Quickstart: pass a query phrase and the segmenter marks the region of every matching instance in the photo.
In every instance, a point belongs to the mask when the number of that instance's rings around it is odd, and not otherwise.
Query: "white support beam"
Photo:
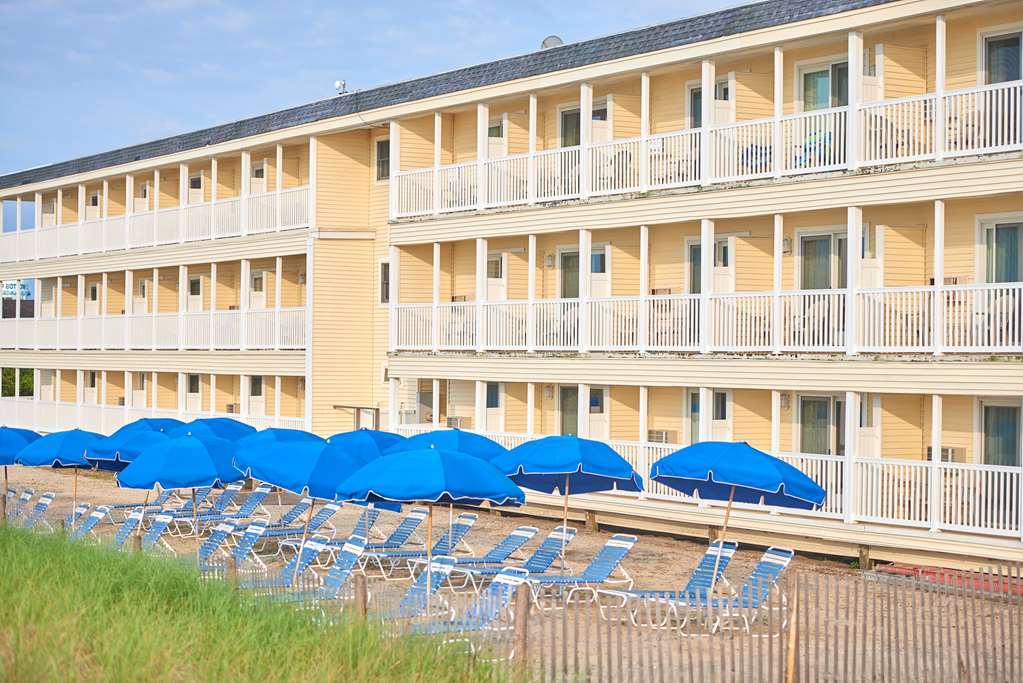
[[[63,221],[63,188],[57,188],[57,194],[55,210],[55,225],[58,226],[62,225]]]
[[[183,416],[186,407],[187,378],[185,373],[180,370],[177,374],[177,410],[179,417]]]
[[[478,432],[486,431],[486,382],[482,380],[476,380],[474,390],[474,408],[473,429]]]
[[[436,429],[441,427],[441,410],[440,393],[441,381],[435,377],[432,381],[431,405],[432,417],[432,423]]]
[[[281,375],[274,375],[274,420],[276,425],[280,426],[281,410]]]
[[[249,202],[248,198],[251,193],[251,153],[247,150],[241,152],[241,200],[240,204],[241,232],[243,236],[248,234],[249,228]]]
[[[535,318],[536,314],[536,292],[537,240],[535,234],[528,234],[527,277],[527,293],[526,344],[528,353],[534,353],[536,344]]]
[[[945,154],[945,136],[947,131],[945,123],[946,117],[946,106],[945,97],[946,85],[947,33],[946,20],[944,15],[938,15],[935,20],[935,45],[934,56],[935,72],[934,76],[935,92],[935,121],[940,122],[934,126],[934,148],[936,160],[941,160]]]
[[[931,397],[931,439],[930,443],[931,455],[929,463],[929,493],[930,527],[931,531],[937,531],[941,521],[941,490],[941,456],[943,421],[943,406],[942,395],[934,394]]]
[[[275,210],[274,225],[277,230],[280,230],[282,223],[282,201],[280,195],[283,188],[283,144],[279,143],[275,145],[275,179],[274,190],[277,195],[274,202]],[[279,418],[279,414],[274,416]]]
[[[484,334],[486,329],[484,305],[487,297],[487,272],[488,240],[484,238],[476,238],[476,261],[475,280],[476,290],[475,294],[476,322],[475,328],[476,344],[476,350],[481,353],[485,348]]]
[[[275,270],[274,281],[275,285],[274,298],[274,346],[275,350],[280,349],[280,338],[281,328],[280,321],[282,298],[283,257],[277,256],[275,259]]]
[[[650,293],[649,260],[649,226],[643,225],[639,226],[640,235],[639,289],[638,330],[638,348],[640,353],[645,353],[648,349],[649,316],[648,303],[648,297]]]
[[[700,309],[700,353],[709,353],[712,341],[711,336],[712,329],[710,296],[713,292],[713,277],[715,249],[715,224],[713,220],[707,219],[701,219],[701,226],[700,254],[701,262],[700,289],[701,293],[699,305]]]
[[[701,184],[706,185],[710,184],[713,166],[712,149],[710,134],[710,130],[714,125],[716,69],[714,60],[704,59],[701,64],[701,118],[702,124],[700,134],[700,170]]]
[[[639,442],[644,443],[649,442],[649,417],[648,413],[649,391],[647,386],[644,385],[639,387],[638,420],[637,438]],[[646,476],[646,472],[640,472],[641,476]]]
[[[783,263],[784,241],[784,216],[776,213],[773,218],[773,269],[772,286],[773,290],[772,305],[772,353],[781,354],[783,324],[782,323],[782,312],[781,292],[783,288]]]
[[[398,211],[398,201],[397,184],[394,177],[400,172],[400,126],[397,120],[390,120],[389,125],[389,214],[392,221],[396,218]]]
[[[314,252],[316,241],[310,234],[306,242],[306,279],[304,304],[305,302],[305,336],[306,344],[305,353],[303,410],[304,426],[306,431],[313,431],[313,373],[314,356],[313,350],[314,312],[313,305],[314,295]]]
[[[216,347],[215,329],[216,331],[215,318],[217,311],[217,293],[218,285],[217,264],[215,261],[210,264],[210,284],[209,313],[210,339],[209,350],[213,351]]]
[[[216,414],[216,403],[217,405],[216,394],[217,391],[216,386],[217,375],[214,373],[210,373],[210,389],[209,410],[209,414],[212,416]]]
[[[537,141],[537,119],[538,99],[535,93],[529,94],[528,113],[528,147],[527,170],[527,204],[531,205],[535,203],[536,191],[536,185],[535,160]]]
[[[431,346],[434,352],[439,352],[439,334],[440,330],[439,321],[440,286],[441,282],[441,264],[442,252],[440,242],[434,242],[432,250],[432,276],[431,299],[432,303],[431,322]]]
[[[187,309],[188,291],[188,265],[179,265],[178,272],[178,300],[177,304],[178,320],[178,346],[179,350],[184,350],[184,316]]]
[[[848,101],[847,140],[848,144],[847,155],[848,169],[853,170],[860,166],[860,142],[861,130],[859,108],[862,99],[863,53],[863,34],[859,31],[850,31],[848,35]]]
[[[589,308],[591,273],[592,237],[591,231],[586,229],[580,229],[578,238],[579,262],[578,333],[579,352],[588,352],[590,343],[589,326]]]
[[[186,230],[185,228],[186,214],[185,208],[189,203],[189,166],[185,163],[179,164],[178,203],[178,238],[179,243],[184,243]]]
[[[399,391],[398,378],[391,376],[388,380],[388,429],[393,431],[400,426],[399,406],[398,395]],[[306,408],[309,413],[309,403]]]
[[[846,354],[853,355],[858,353],[858,294],[862,257],[862,207],[847,207],[847,256],[846,325]]]
[[[397,349],[399,329],[396,308],[399,302],[400,266],[400,248],[395,245],[389,245],[388,267],[389,271],[388,286],[389,329],[388,340],[388,350],[393,353]]]
[[[649,149],[650,121],[650,72],[642,72],[640,76],[640,188],[642,193],[648,190],[650,182]]]
[[[152,268],[152,275],[150,301],[151,313],[150,317],[152,350],[156,352],[156,347],[158,339],[156,322],[159,309],[159,268]]]
[[[589,196],[591,183],[590,175],[589,153],[592,137],[593,85],[584,81],[580,86],[580,118],[579,129],[580,139],[579,162],[579,178],[580,198],[585,199]]]
[[[589,413],[590,391],[590,385],[583,383],[578,383],[577,436],[581,438],[589,438]]]
[[[307,207],[308,225],[310,231],[315,232],[318,226],[317,209],[318,181],[319,176],[318,171],[318,140],[316,136],[309,136],[309,159],[308,182],[309,186]]]
[[[530,435],[535,434],[536,388],[536,383],[532,382],[528,382],[526,387],[527,391],[526,396],[526,433]]]
[[[934,290],[932,299],[933,309],[932,313],[933,327],[933,355],[942,355],[945,347],[945,313],[944,298],[945,270],[944,266],[945,244],[945,204],[943,200],[934,200],[933,269]]]
[[[247,334],[247,326],[248,312],[250,307],[251,269],[251,261],[248,259],[241,259],[240,264],[240,285],[239,298],[240,320],[240,346],[241,350],[246,350],[248,345]]]
[[[477,114],[476,127],[476,139],[477,207],[481,209],[486,205],[488,199],[486,190],[488,186],[486,175],[486,164],[489,154],[489,105],[485,103],[478,103],[476,109]]]
[[[784,50],[780,47],[775,47],[773,51],[773,129],[772,134],[774,151],[772,158],[774,177],[781,177],[783,169],[783,156],[781,152],[783,144],[782,139],[782,129],[781,118],[784,113]]]
[[[854,506],[857,485],[855,473],[855,463],[858,453],[860,417],[861,409],[861,396],[858,392],[846,391],[845,396],[845,443],[843,489],[843,500],[844,522],[849,523],[855,522]]]
[[[240,408],[240,413],[243,418],[249,417],[251,390],[251,376],[247,374],[243,374],[239,376]]]
[[[698,441],[702,442],[712,440],[713,397],[714,393],[713,389],[708,387],[699,387],[699,410],[698,429],[699,427]]]
[[[771,454],[776,455],[780,452],[781,448],[780,444],[781,420],[781,391],[776,389],[771,389],[771,427],[770,444]]]

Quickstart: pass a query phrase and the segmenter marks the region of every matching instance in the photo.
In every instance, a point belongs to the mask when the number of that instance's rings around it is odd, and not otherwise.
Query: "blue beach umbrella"
[[[168,434],[173,438],[187,435],[191,435],[205,438],[209,437],[233,441],[237,441],[256,432],[255,428],[251,426],[230,418],[201,418],[171,430]]]
[[[148,448],[159,443],[169,440],[171,438],[166,432],[139,430],[128,435],[120,444],[117,457],[121,462],[126,463],[132,462],[136,459]]]
[[[6,514],[6,505],[8,485],[8,465],[15,464],[15,456],[29,444],[40,438],[39,434],[31,430],[0,426],[0,462],[4,469],[3,500],[4,508],[3,513]]]
[[[126,424],[109,436],[101,439],[86,451],[86,456],[89,461],[96,462],[130,462],[130,459],[126,459],[123,452],[126,445],[134,444],[141,438],[141,443],[149,443],[148,439],[149,435],[157,434],[166,439],[166,433],[183,425],[181,421],[171,418],[143,418]]]
[[[727,442],[709,441],[695,444],[670,454],[653,463],[650,474],[651,480],[668,486],[689,495],[712,500],[727,500],[722,530],[722,539],[726,533],[733,501],[812,510],[823,504],[826,494],[823,488],[797,468],[775,457],[754,448],[745,442]],[[709,593],[713,590],[720,558],[720,546]]]
[[[89,466],[84,453],[104,436],[99,434],[78,429],[50,433],[35,440],[19,452],[15,459],[16,463],[24,466],[67,467],[74,467],[73,489],[72,493],[73,501],[72,510],[77,504],[77,474],[79,466]]]
[[[427,448],[433,448],[458,452],[469,455],[489,461],[508,452],[505,448],[496,442],[482,435],[458,429],[447,429],[425,432],[405,439],[388,449],[388,453]]]
[[[373,445],[381,455],[401,443],[406,442],[406,438],[401,435],[385,431],[363,428],[351,431],[338,433],[328,438],[328,442],[336,442],[340,440],[350,441],[359,447],[368,448]]]
[[[247,448],[259,446],[265,444],[277,445],[309,442],[310,443],[324,443],[324,438],[303,430],[280,428],[268,428],[244,436],[237,440],[239,451]]]

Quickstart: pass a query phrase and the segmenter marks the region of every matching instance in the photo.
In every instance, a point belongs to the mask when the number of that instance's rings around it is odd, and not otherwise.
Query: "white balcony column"
[[[649,266],[649,228],[646,224],[639,227],[640,233],[639,285],[639,298],[637,324],[638,328],[638,348],[640,353],[647,353],[649,340],[649,299],[650,289]]]
[[[535,327],[536,309],[536,234],[528,234],[527,279],[526,344],[527,353],[534,353],[536,344],[536,331]]]
[[[158,169],[153,171],[154,177],[153,187],[152,190],[152,209],[154,212],[160,210],[160,174]]]
[[[15,200],[15,231],[18,232],[23,230],[22,221],[22,199],[19,195]]]
[[[478,103],[476,109],[477,113],[476,136],[476,142],[477,208],[481,209],[485,207],[488,201],[487,192],[488,187],[486,162],[489,155],[489,105],[485,103]]]
[[[159,309],[159,268],[153,268],[152,275],[151,309],[150,320],[152,337],[151,342],[152,351],[155,351],[157,344],[157,317]]]
[[[783,263],[784,241],[784,215],[775,213],[774,217],[773,244],[773,274],[772,323],[772,353],[781,354],[783,328],[781,292],[783,288]]]
[[[184,350],[185,346],[185,336],[184,332],[185,328],[184,324],[185,312],[187,308],[187,299],[188,265],[179,265],[178,270],[178,300],[177,304],[178,330],[178,346],[179,350]]]
[[[216,204],[218,197],[218,164],[217,157],[213,156],[211,160],[210,195],[210,239],[217,239],[216,218],[217,215]]]
[[[714,60],[704,59],[701,66],[701,112],[702,128],[700,132],[700,176],[702,185],[707,185],[711,183],[712,177],[713,161],[712,157],[713,147],[711,143],[710,131],[714,124],[716,72],[716,66]]]
[[[398,185],[395,181],[395,177],[400,171],[400,126],[397,120],[390,120],[389,125],[389,213],[391,221],[396,218],[398,211]]]
[[[474,407],[473,430],[477,432],[481,432],[486,431],[486,389],[487,383],[482,380],[476,380],[474,386]]]
[[[102,182],[102,190],[100,211],[103,224],[101,232],[101,251],[106,251],[108,239],[106,222],[109,220],[109,180],[105,178]]]
[[[941,488],[941,455],[943,420],[943,397],[939,394],[932,394],[931,399],[931,433],[929,469],[929,498],[930,528],[931,532],[938,531],[941,523],[941,497],[942,493]]]
[[[276,194],[274,203],[275,209],[274,226],[278,231],[282,226],[282,207],[281,194],[283,187],[283,144],[279,143],[275,147],[275,183],[274,190]]]
[[[179,163],[178,184],[178,243],[184,243],[186,231],[186,206],[190,203],[188,202],[189,188],[189,164]]]
[[[714,392],[712,388],[706,387],[699,387],[699,414],[698,416],[699,442],[710,441],[713,437],[712,423],[713,413],[713,400]]]
[[[241,154],[241,202],[240,206],[241,226],[241,235],[247,235],[249,230],[249,198],[251,191],[251,153],[244,150]]]
[[[441,384],[439,379],[434,378],[432,381],[431,406],[432,416],[432,423],[436,429],[441,426],[440,413],[441,406],[440,399],[440,388]]]
[[[579,352],[588,352],[590,342],[589,307],[591,274],[592,232],[587,229],[579,229],[579,265],[578,330],[578,336]]]
[[[309,230],[314,231],[317,229],[317,218],[316,214],[317,206],[316,200],[318,188],[317,157],[317,151],[318,145],[316,136],[310,136],[309,141],[309,155],[307,216]]]
[[[63,276],[57,276],[56,281],[56,290],[54,306],[54,319],[58,320],[64,317],[62,304],[63,298]],[[61,349],[63,345],[61,338],[62,325],[58,323],[56,328],[57,332],[55,344],[55,349]]]
[[[209,323],[210,327],[209,342],[209,351],[216,349],[216,331],[217,327],[216,323],[217,307],[217,262],[211,262],[210,285],[210,300]]]
[[[397,313],[400,291],[400,248],[395,245],[390,245],[388,262],[389,268],[389,289],[388,296],[389,318],[388,350],[392,353],[396,351],[399,340],[399,329]]]
[[[77,189],[77,223],[80,224],[84,223],[86,218],[86,188],[84,184],[78,184]],[[79,237],[79,253],[81,253],[81,240]]]
[[[431,319],[431,348],[435,353],[439,351],[439,334],[440,330],[439,319],[440,286],[441,278],[441,244],[438,242],[434,242],[432,248],[432,276],[431,299],[432,304]]]
[[[210,416],[214,416],[216,413],[216,406],[217,402],[216,397],[216,383],[217,375],[214,373],[210,373],[210,383],[209,412]]]
[[[946,112],[945,92],[946,88],[946,63],[947,57],[946,20],[944,15],[937,15],[935,22],[935,51],[934,55],[935,69],[934,84],[935,82],[934,143],[935,159],[940,160],[945,156]]]
[[[77,347],[80,351],[83,347],[83,320],[85,312],[85,277],[82,273],[77,276],[76,288],[76,325],[77,335],[76,333]]]
[[[848,35],[848,100],[847,141],[848,145],[847,156],[848,169],[853,170],[859,168],[861,153],[860,147],[861,125],[859,111],[862,94],[863,54],[863,34],[859,31],[850,31]]]
[[[99,307],[99,313],[101,329],[100,342],[100,349],[106,350],[109,346],[107,342],[107,324],[109,288],[109,276],[107,272],[103,272],[101,276],[101,283]]]
[[[63,219],[63,188],[58,188],[57,193],[55,211],[55,225],[58,226],[62,225]]]
[[[590,392],[590,384],[578,383],[577,436],[581,438],[589,438],[589,414]]]
[[[776,389],[771,389],[771,417],[770,450],[772,455],[777,455],[781,450],[780,442],[781,422],[781,391]]]
[[[81,428],[82,424],[82,406],[84,402],[84,371],[80,369],[75,371],[76,382],[75,391],[76,417],[74,427]]]
[[[701,219],[701,243],[700,256],[701,260],[700,297],[700,353],[709,353],[712,345],[712,313],[710,296],[713,292],[714,277],[713,277],[715,249],[715,222],[710,219]]]
[[[946,328],[945,321],[945,295],[944,291],[945,273],[944,255],[945,249],[945,205],[943,200],[934,200],[933,271],[933,309],[932,313],[933,329],[933,355],[940,355],[944,353]]]
[[[782,129],[781,118],[784,114],[784,50],[780,47],[775,47],[773,51],[774,62],[773,75],[773,121],[772,128],[773,148],[772,159],[774,176],[777,178],[781,176],[784,169],[782,152],[783,148]]]
[[[526,433],[532,436],[535,432],[535,409],[536,387],[536,383],[532,382],[528,382],[526,396]]]
[[[443,140],[442,136],[443,128],[443,114],[439,111],[434,111],[434,118],[433,159],[432,182],[432,211],[435,215],[440,213],[441,205],[440,169],[442,162],[442,152]]]
[[[42,192],[34,192],[33,229],[33,251],[36,259],[40,258],[39,247],[39,234],[42,223],[41,215],[42,215]]]
[[[122,412],[122,423],[127,425],[130,421],[129,412],[132,406],[133,384],[133,373],[130,371],[123,371],[122,375],[123,387]]]
[[[248,259],[241,259],[240,264],[240,278],[241,282],[239,298],[240,322],[240,350],[246,350],[248,345],[247,333],[248,329],[248,316],[250,303],[251,271],[251,261]]]
[[[579,135],[580,139],[579,160],[578,166],[579,170],[579,182],[580,198],[585,199],[589,196],[591,185],[589,155],[589,150],[592,138],[592,125],[593,91],[592,84],[583,81],[580,85],[579,107],[580,113]]]
[[[134,201],[134,175],[125,175],[124,216],[123,228],[124,232],[123,239],[124,248],[129,250],[132,246],[130,241],[131,229],[131,217],[134,213],[134,209],[133,205]]]
[[[488,240],[484,238],[476,238],[476,263],[475,280],[476,290],[475,295],[476,317],[475,321],[476,351],[483,352],[486,347],[485,333],[486,329],[485,320],[486,310],[485,305],[487,297],[487,272]]]
[[[400,426],[399,409],[399,402],[398,398],[399,392],[399,388],[398,379],[391,375],[388,379],[388,429],[394,431]],[[307,413],[310,412],[307,403]]]
[[[640,191],[644,192],[649,189],[650,179],[649,148],[650,122],[650,76],[648,72],[642,72],[640,78]]]
[[[132,323],[134,312],[133,307],[134,289],[133,273],[130,269],[126,269],[124,279],[124,309],[125,313],[124,322],[124,331],[123,348],[129,351],[132,347]]]
[[[529,94],[528,115],[528,146],[527,169],[527,204],[531,205],[536,203],[536,161],[537,119],[538,99],[535,93]]]
[[[854,506],[856,499],[856,491],[857,487],[855,465],[858,456],[860,416],[861,412],[861,393],[848,391],[845,394],[845,449],[843,465],[844,472],[843,481],[843,508],[844,522],[852,524],[855,520]]]
[[[52,408],[52,415],[58,431],[67,428],[59,422],[60,413],[60,405],[62,402],[62,386],[61,369],[57,368],[52,372],[53,380],[53,395],[52,399],[54,404]]]
[[[180,418],[184,414],[186,406],[186,384],[187,380],[184,372],[179,371],[177,374],[177,386],[176,390],[177,404],[177,411]]]
[[[241,374],[239,377],[240,403],[239,411],[243,419],[249,417],[251,389],[251,376],[247,374]]]
[[[639,393],[638,398],[638,441],[646,444],[649,440],[649,410],[648,406],[649,402],[649,388],[644,385],[638,388]],[[645,479],[648,473],[649,467],[646,472],[640,472],[641,476]]]
[[[279,351],[281,339],[281,316],[282,294],[283,257],[277,256],[275,259],[275,272],[274,281],[275,285],[274,298],[274,317],[273,321],[274,327],[274,349]]]
[[[150,385],[149,408],[149,414],[154,414],[158,407],[158,373],[154,371],[150,373]]]
[[[862,207],[847,207],[847,274],[846,311],[845,315],[846,327],[846,354],[853,355],[858,354],[859,331],[858,318],[858,294],[862,255]]]

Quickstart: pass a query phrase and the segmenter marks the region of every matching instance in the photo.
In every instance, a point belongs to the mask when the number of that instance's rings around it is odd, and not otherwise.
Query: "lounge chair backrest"
[[[233,557],[236,562],[241,562],[246,559],[256,543],[262,537],[268,526],[266,520],[255,520],[247,525],[244,532],[233,553]]]
[[[380,509],[376,508],[366,508],[361,514],[354,527],[352,534],[368,538],[369,533],[380,516]]]
[[[431,552],[438,554],[448,554],[453,553],[467,533],[471,530],[478,518],[478,514],[462,512],[453,521],[451,526],[435,544]]]
[[[157,543],[170,524],[174,519],[174,515],[170,513],[161,512],[154,517],[150,527],[143,537],[143,548],[148,548]]]
[[[32,498],[35,492],[33,488],[25,488],[15,502],[13,513],[11,515],[12,519],[18,517]]]
[[[783,572],[789,565],[794,555],[794,551],[790,549],[772,546],[765,551],[742,586],[741,593],[742,600],[748,607],[756,609],[765,600]]]
[[[204,487],[196,489],[194,498],[196,506],[201,506],[209,495],[212,489],[209,487]],[[182,506],[176,510],[179,515],[183,513],[191,513],[193,509],[193,499],[191,495],[189,495]]]
[[[86,512],[91,507],[90,503],[84,502],[78,504],[64,520],[65,529],[70,530]]]
[[[358,535],[352,535],[345,542],[338,553],[331,569],[324,579],[323,591],[326,597],[334,598],[347,581],[364,550],[366,545],[366,537]]]
[[[224,512],[237,496],[241,489],[241,483],[231,483],[217,496],[212,505],[212,512],[216,513],[220,513]]]
[[[331,519],[342,506],[337,503],[328,503],[315,513],[309,522],[308,529],[310,533],[317,530]]]
[[[239,508],[234,514],[237,517],[251,517],[269,493],[271,486],[264,484],[260,484],[255,490],[251,492]]]
[[[112,545],[116,548],[122,548],[128,537],[137,529],[143,518],[144,514],[144,508],[140,506],[132,510],[128,515],[116,533]]]
[[[162,489],[158,495],[148,506],[153,507],[162,507],[169,499],[173,492],[169,489]]]
[[[737,542],[717,540],[710,544],[700,560],[683,590],[684,595],[700,598],[705,598],[711,586],[715,563],[718,565],[717,581],[724,573],[725,569],[733,558],[738,546]],[[720,561],[716,560],[720,550]]]
[[[577,532],[576,528],[559,525],[549,534],[522,566],[532,574],[541,574],[551,567],[560,555],[563,547],[567,547],[575,537]]]
[[[466,611],[465,616],[466,627],[479,629],[488,627],[507,608],[519,585],[525,581],[529,574],[527,570],[517,567],[505,567],[494,578],[490,585]]]
[[[611,575],[631,550],[638,539],[635,535],[615,534],[610,538],[579,576],[589,582],[603,582]]]
[[[414,617],[423,612],[427,606],[427,579],[429,575],[429,582],[430,594],[436,593],[441,586],[447,581],[456,562],[454,557],[441,555],[433,557],[428,571],[423,571],[406,591],[397,609],[398,617]]]
[[[31,529],[39,520],[46,511],[52,502],[55,496],[54,492],[45,492],[39,499],[25,518],[22,523],[22,527],[26,529]]]
[[[509,534],[502,539],[481,558],[481,561],[488,563],[501,563],[508,559],[509,556],[520,548],[534,536],[538,531],[537,527],[527,526],[519,526]]]
[[[234,531],[236,524],[231,521],[222,521],[214,528],[212,532],[202,543],[199,548],[198,553],[199,560],[203,562],[207,561],[212,555]]]
[[[428,513],[425,508],[418,507],[412,509],[401,521],[399,524],[385,540],[381,545],[392,547],[396,547],[404,545],[415,531],[426,518]]]
[[[71,532],[68,536],[69,540],[76,540],[80,539],[90,532],[105,518],[109,511],[109,506],[97,506],[84,520],[80,525]]]
[[[290,587],[295,578],[302,575],[319,555],[328,547],[329,539],[322,535],[316,535],[307,539],[301,547],[301,551],[297,554],[280,570],[276,581],[279,585]]]
[[[295,522],[312,504],[312,498],[303,498],[295,504],[272,525],[274,526],[289,526]]]

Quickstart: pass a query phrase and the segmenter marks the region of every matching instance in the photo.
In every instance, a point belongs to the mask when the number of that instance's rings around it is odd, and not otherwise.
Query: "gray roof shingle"
[[[377,87],[204,129],[0,176],[0,189],[49,180],[140,160],[150,159],[304,124],[416,100],[695,43],[721,37],[888,3],[897,0],[768,0],[761,2],[584,41],[393,84]]]

